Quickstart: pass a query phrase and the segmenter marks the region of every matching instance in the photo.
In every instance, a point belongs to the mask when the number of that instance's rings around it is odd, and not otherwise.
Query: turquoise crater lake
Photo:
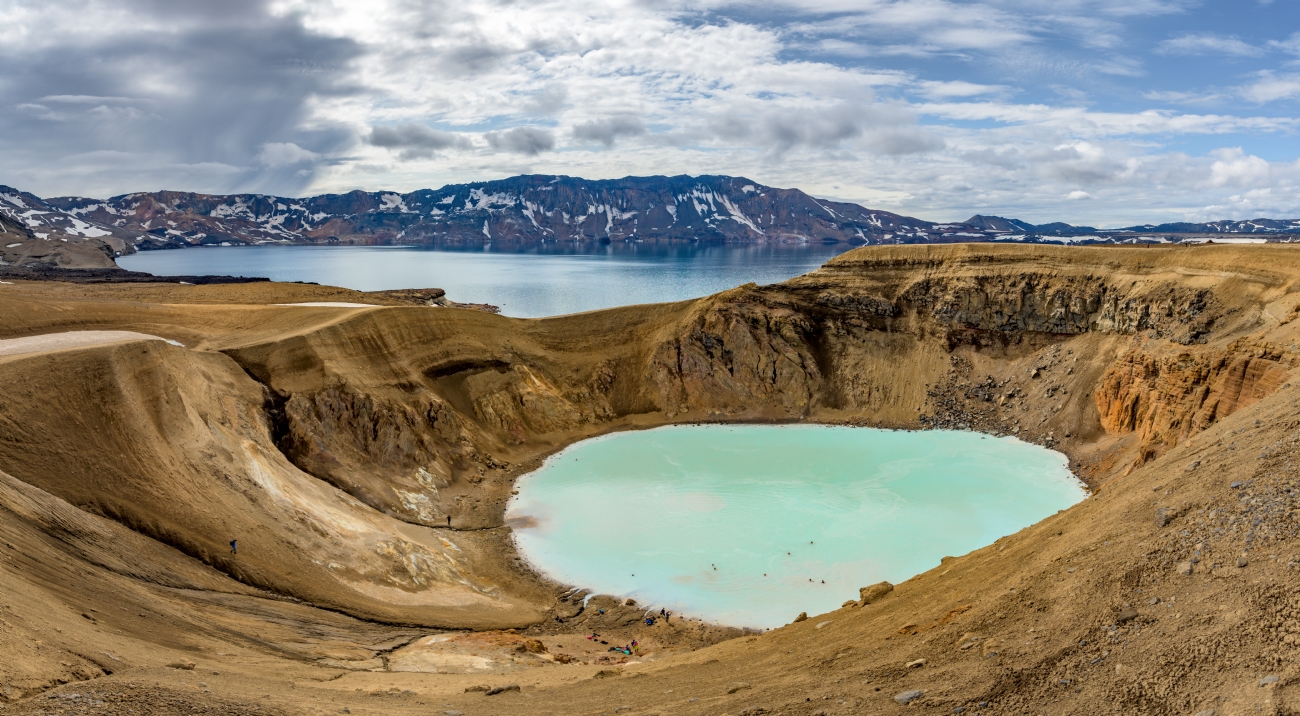
[[[540,469],[521,478],[506,514],[522,556],[554,579],[598,592],[636,598],[641,604],[735,626],[770,628],[788,623],[801,611],[818,615],[858,596],[858,588],[884,579],[897,583],[938,565],[943,555],[964,555],[1085,499],[1087,490],[1069,471],[1065,455],[1015,439],[952,431],[894,431],[833,426],[705,425],[617,433],[577,443],[550,458]]]

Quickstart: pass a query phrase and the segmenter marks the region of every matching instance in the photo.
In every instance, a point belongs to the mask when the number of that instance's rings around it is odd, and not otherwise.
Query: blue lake
[[[452,301],[500,305],[503,314],[518,317],[551,316],[625,305],[675,301],[704,296],[750,282],[762,284],[779,282],[814,269],[850,247],[843,245],[801,245],[717,246],[617,243],[605,246],[561,247],[553,245],[525,251],[459,250],[400,247],[233,246],[142,252],[117,259],[122,268],[162,275],[215,275],[260,276],[279,281],[307,281],[362,290],[439,287],[445,289]]]
[[[788,623],[800,612],[825,613],[858,596],[858,588],[884,580],[898,583],[938,565],[943,556],[965,554],[1041,520],[1086,498],[1085,487],[1070,473],[1065,455],[1012,438],[951,431],[910,432],[813,425],[781,426],[711,425],[670,427],[608,435],[572,445],[520,480],[506,514],[522,556],[558,581],[603,593],[632,597],[656,611],[661,607],[729,625],[770,628]]]

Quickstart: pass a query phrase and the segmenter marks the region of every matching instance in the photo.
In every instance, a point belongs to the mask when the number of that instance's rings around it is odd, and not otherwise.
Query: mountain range
[[[360,191],[295,198],[255,194],[218,195],[171,191],[126,194],[105,199],[77,197],[45,198],[0,185],[0,211],[28,233],[0,250],[0,262],[21,262],[30,241],[101,244],[105,253],[119,255],[140,250],[207,245],[286,243],[374,245],[525,246],[553,242],[684,241],[716,243],[805,242],[868,244],[895,243],[943,243],[1002,240],[1083,243],[1108,243],[1150,240],[1180,241],[1193,236],[1240,235],[1287,241],[1300,235],[1300,220],[1265,219],[1148,225],[1105,230],[1059,223],[1035,225],[1015,219],[977,215],[963,222],[938,223],[810,196],[801,190],[771,188],[741,177],[715,176],[634,177],[612,180],[587,180],[564,176],[526,175],[500,180],[454,185],[405,193]]]

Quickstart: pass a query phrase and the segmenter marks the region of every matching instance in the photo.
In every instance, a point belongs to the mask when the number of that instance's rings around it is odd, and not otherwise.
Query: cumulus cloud
[[[1241,88],[1241,95],[1251,101],[1263,103],[1300,97],[1300,74],[1277,74],[1271,71],[1263,71],[1258,73],[1255,81]]]
[[[1244,41],[1235,36],[1224,36],[1206,33],[1187,33],[1163,41],[1156,47],[1159,53],[1173,55],[1209,55],[1247,57],[1259,57],[1266,53],[1264,48]]]
[[[400,159],[407,160],[429,158],[439,151],[454,148],[466,149],[470,146],[470,141],[460,134],[432,129],[426,125],[414,123],[405,123],[392,126],[373,126],[367,140],[371,145],[397,151]]]
[[[1287,39],[1279,41],[1273,40],[1267,42],[1270,48],[1278,50],[1295,55],[1300,55],[1300,32],[1293,32]]]
[[[1154,101],[1181,104],[1203,104],[1215,102],[1224,98],[1223,93],[1212,91],[1205,92],[1161,91],[1153,90],[1142,93],[1143,98]]]
[[[274,142],[263,144],[261,150],[255,159],[263,165],[269,167],[280,167],[314,162],[322,158],[319,154],[305,149],[292,142]]]
[[[1251,187],[1268,181],[1272,172],[1270,164],[1262,158],[1247,154],[1239,147],[1218,149],[1211,153],[1215,158],[1211,166],[1210,184],[1217,186]]]
[[[351,38],[324,36],[306,29],[299,18],[257,0],[222,3],[88,0],[70,5],[0,0],[0,15],[6,18],[0,45],[0,62],[6,67],[0,86],[0,104],[31,106],[26,112],[0,112],[0,169],[7,181],[48,193],[106,194],[159,185],[213,191],[276,189],[287,193],[307,186],[312,178],[282,164],[266,164],[260,157],[268,143],[290,143],[320,152],[344,148],[355,135],[345,118],[313,116],[314,102],[321,98],[355,96],[357,89],[346,84],[347,63],[364,51]],[[83,157],[102,156],[111,151],[119,162],[114,172],[102,173]]]
[[[581,123],[574,126],[572,132],[575,139],[579,141],[599,143],[610,149],[618,138],[643,135],[647,131],[645,125],[639,118],[632,116],[612,116]]]
[[[1192,0],[690,0],[633,1],[391,0],[229,0],[224,3],[86,0],[74,4],[0,0],[0,107],[0,178],[41,194],[105,195],[153,187],[300,194],[379,186],[412,189],[530,170],[597,178],[650,173],[728,173],[935,219],[961,219],[975,211],[1104,225],[1108,215],[1127,223],[1171,218],[1159,212],[1300,210],[1300,173],[1290,141],[1300,121],[1285,103],[1300,99],[1300,77],[1282,54],[1300,55],[1300,33],[1270,41],[1270,25],[1238,35]],[[1266,146],[1260,157],[1202,150],[1189,154],[1169,147],[1207,146]],[[1197,54],[1233,62],[1203,62],[1190,77],[1180,57]],[[1176,16],[1185,32],[1169,37],[1152,18]],[[1279,3],[1252,12],[1282,12]]]
[[[1006,88],[1001,86],[987,85],[957,80],[959,81],[922,81],[918,83],[918,92],[924,96],[933,99],[966,98],[1003,92]]]
[[[555,145],[555,139],[552,131],[535,127],[528,126],[512,128],[508,130],[485,133],[484,137],[489,147],[496,151],[533,156],[552,150]]]
[[[780,158],[794,151],[829,151],[861,149],[875,154],[894,156],[931,151],[943,147],[943,141],[917,126],[915,116],[901,108],[859,103],[841,103],[827,107],[793,107],[775,108],[747,113],[733,112],[715,121],[711,131],[716,139],[726,143],[754,143],[766,149],[771,157]]]

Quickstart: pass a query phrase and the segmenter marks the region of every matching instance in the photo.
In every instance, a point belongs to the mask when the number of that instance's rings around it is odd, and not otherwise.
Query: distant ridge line
[[[1179,242],[1208,239],[1290,241],[1300,237],[1300,218],[1145,225],[1105,230],[1059,222],[1035,225],[1017,219],[977,214],[964,222],[932,222],[848,203],[817,199],[800,190],[769,187],[739,176],[652,176],[599,180],[550,175],[521,175],[505,179],[452,185],[404,193],[356,191],[296,198],[259,194],[220,195],[173,191],[137,192],[104,199],[57,197],[46,199],[6,186],[0,186],[0,214],[42,240],[104,241],[119,255],[140,250],[210,245],[306,244],[463,246],[524,246],[566,242],[845,243],[854,245],[1003,241],[1091,244],[1161,241]]]

